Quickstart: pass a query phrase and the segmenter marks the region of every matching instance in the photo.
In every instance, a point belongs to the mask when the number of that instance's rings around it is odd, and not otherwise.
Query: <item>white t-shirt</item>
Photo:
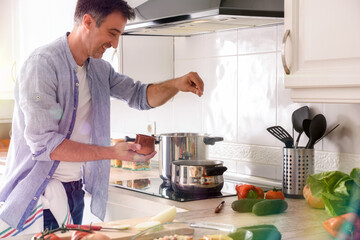
[[[90,143],[92,123],[92,110],[91,97],[88,84],[88,80],[86,76],[86,68],[85,63],[82,67],[78,66],[76,70],[76,74],[79,82],[79,86],[78,107],[76,114],[76,119],[73,131],[70,140],[86,144]],[[53,176],[55,178],[62,182],[66,182],[77,181],[81,179],[82,175],[82,167],[85,162],[72,162],[60,161],[60,162]]]

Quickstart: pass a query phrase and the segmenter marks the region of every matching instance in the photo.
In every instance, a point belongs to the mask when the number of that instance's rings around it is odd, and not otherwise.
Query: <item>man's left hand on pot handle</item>
[[[201,77],[195,72],[189,72],[189,73],[180,77],[160,83],[152,84],[148,86],[147,93],[148,102],[150,106],[155,107],[162,105],[174,96],[180,91],[185,92],[192,92],[200,97],[203,95],[204,87],[204,83]]]

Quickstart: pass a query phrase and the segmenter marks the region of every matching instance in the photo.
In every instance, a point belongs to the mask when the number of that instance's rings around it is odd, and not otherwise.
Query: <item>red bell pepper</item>
[[[352,240],[356,240],[360,239],[360,219],[358,215],[354,213],[348,213],[346,214],[341,215],[328,219],[322,223],[324,224],[323,225],[324,229],[334,237],[341,235],[342,237],[341,239]],[[343,237],[344,235],[346,238]]]
[[[237,192],[238,199],[244,199],[248,198],[253,199],[264,199],[264,191],[259,187],[253,186],[255,185],[243,184],[237,184],[235,188]]]

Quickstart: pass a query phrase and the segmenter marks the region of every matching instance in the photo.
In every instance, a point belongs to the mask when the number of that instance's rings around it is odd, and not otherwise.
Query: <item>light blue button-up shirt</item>
[[[6,164],[6,168],[0,192],[0,201],[5,201],[0,214],[0,218],[9,225],[20,230],[36,204],[38,198],[44,191],[47,184],[57,168],[59,161],[51,160],[50,153],[65,139],[69,139],[72,133],[75,121],[78,104],[78,81],[75,71],[77,65],[70,51],[66,35],[51,43],[34,51],[26,61],[16,82],[15,91],[15,103],[12,130],[12,136]],[[101,59],[88,58],[86,65],[93,111],[93,126],[91,134],[91,144],[110,147],[110,96],[121,99],[126,101],[130,107],[143,110],[152,108],[147,104],[146,91],[148,85],[135,82],[130,78],[115,72],[109,63]],[[92,213],[103,220],[105,215],[109,180],[110,164],[109,160],[86,162],[84,169],[83,180],[85,184],[85,190],[92,194],[91,207]]]

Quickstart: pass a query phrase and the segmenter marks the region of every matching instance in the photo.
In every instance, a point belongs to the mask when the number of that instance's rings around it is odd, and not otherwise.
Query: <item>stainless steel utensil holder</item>
[[[303,198],[303,188],[305,187],[308,176],[314,173],[314,149],[300,148],[283,148],[283,192],[285,197],[292,198]]]

